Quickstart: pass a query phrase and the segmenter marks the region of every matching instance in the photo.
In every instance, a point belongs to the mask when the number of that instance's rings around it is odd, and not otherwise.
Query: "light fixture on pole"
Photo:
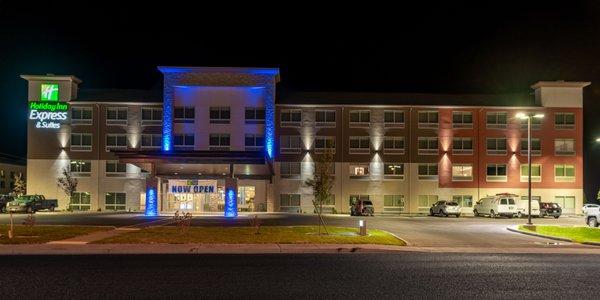
[[[531,215],[532,191],[532,186],[531,173],[532,169],[531,160],[531,122],[532,118],[540,119],[544,117],[544,114],[538,113],[525,113],[521,112],[516,114],[516,117],[523,120],[527,119],[527,142],[528,174],[528,220],[527,224],[532,226]]]

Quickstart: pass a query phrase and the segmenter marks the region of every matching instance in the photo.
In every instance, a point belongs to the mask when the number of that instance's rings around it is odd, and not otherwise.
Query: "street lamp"
[[[532,225],[531,217],[532,189],[531,170],[532,172],[531,157],[531,122],[532,118],[540,119],[544,117],[544,114],[538,113],[525,113],[521,112],[516,114],[516,117],[523,120],[527,118],[527,142],[528,156],[527,154],[528,160],[528,220],[527,224]]]

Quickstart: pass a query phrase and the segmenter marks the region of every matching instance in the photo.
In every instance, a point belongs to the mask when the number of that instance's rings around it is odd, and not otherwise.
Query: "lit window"
[[[69,202],[70,208],[71,210],[78,211],[89,211],[91,206],[91,196],[89,192],[73,192],[70,203]]]
[[[575,165],[565,164],[554,165],[555,171],[555,182],[575,182]]]
[[[404,179],[404,164],[400,163],[385,163],[384,166],[384,178],[387,179]]]
[[[541,165],[539,164],[532,164],[531,167],[532,169],[531,174],[531,178],[532,182],[541,182]],[[529,175],[528,168],[528,164],[521,164],[520,171],[520,181],[523,182],[528,182],[528,173]]]
[[[89,177],[91,174],[91,161],[75,160],[71,160],[69,166],[69,170],[72,174],[73,176],[78,177]]]
[[[452,200],[453,198],[453,202],[457,202],[460,207],[472,207],[473,205],[473,196],[471,195],[453,195]]]
[[[563,209],[571,210],[575,209],[576,204],[575,200],[575,196],[555,196],[554,199],[554,203],[556,203]]]
[[[418,210],[423,211],[429,211],[430,207],[437,202],[439,198],[438,195],[418,195]]]
[[[436,111],[419,111],[418,114],[418,127],[421,128],[438,128],[439,124],[438,122],[439,117],[439,113]]]
[[[555,139],[554,143],[555,149],[555,155],[566,156],[570,156],[575,155],[574,142],[575,144],[574,139]]]
[[[368,164],[362,164],[358,165],[350,165],[349,168],[350,177],[351,179],[356,178],[361,178],[369,175],[369,168]]]
[[[105,210],[120,211],[122,211],[126,209],[126,193],[106,193],[105,196]]]
[[[399,213],[404,211],[405,201],[404,195],[384,195],[384,202],[383,213]]]
[[[455,181],[472,181],[473,179],[473,166],[470,164],[456,164],[452,166],[452,180]]]

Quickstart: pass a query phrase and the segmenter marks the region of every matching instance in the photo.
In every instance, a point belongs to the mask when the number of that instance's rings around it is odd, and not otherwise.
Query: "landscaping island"
[[[600,243],[600,228],[582,227],[559,226],[541,225],[530,226],[524,225],[520,225],[518,228],[519,231],[526,233],[533,233],[551,237],[569,239],[572,241],[577,243],[592,242]]]

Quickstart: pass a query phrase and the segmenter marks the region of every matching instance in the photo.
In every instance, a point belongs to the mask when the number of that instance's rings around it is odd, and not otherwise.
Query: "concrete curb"
[[[544,238],[561,241],[574,243],[578,243],[571,240],[572,239],[556,237],[540,234],[531,232],[527,232],[519,230],[517,226],[513,225],[509,226],[507,226],[507,230],[517,233],[533,236]],[[600,246],[600,243],[596,242],[582,242],[578,244],[592,245],[595,246]]]

